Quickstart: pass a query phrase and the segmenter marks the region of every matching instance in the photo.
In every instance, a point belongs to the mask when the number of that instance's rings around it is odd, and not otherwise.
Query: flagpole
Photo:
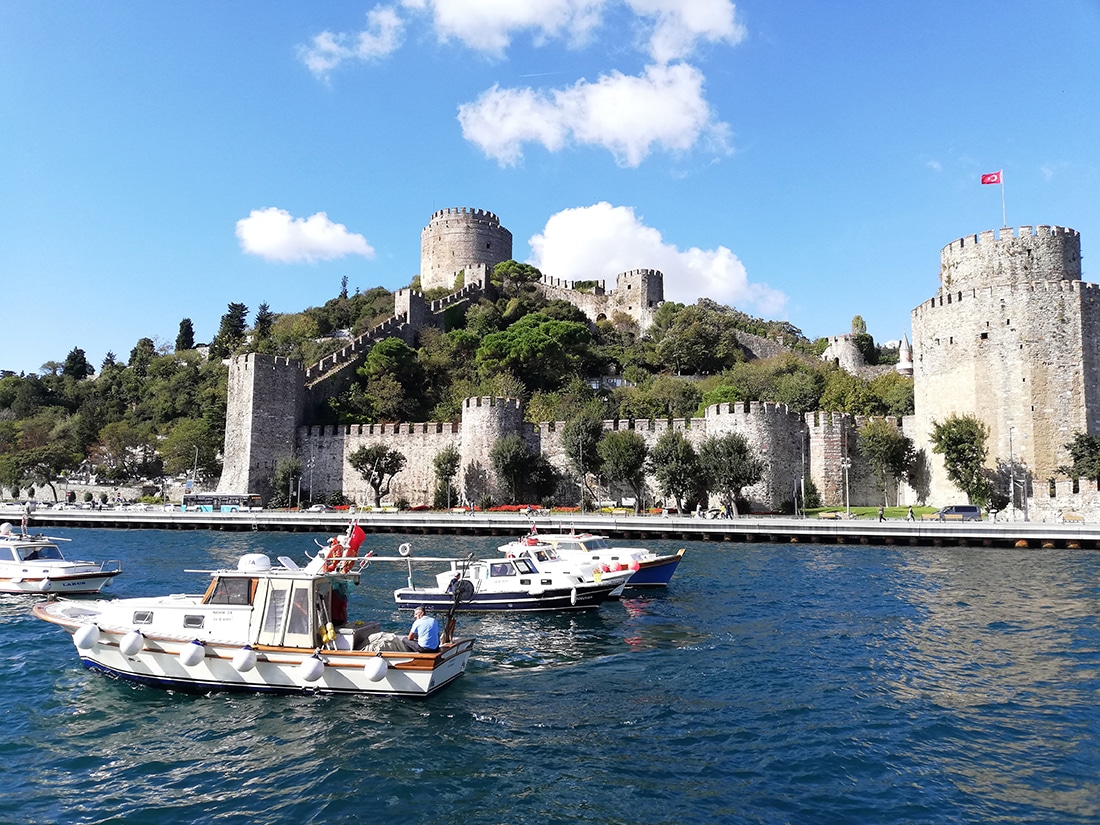
[[[1002,227],[1007,227],[1008,226],[1007,222],[1005,204],[1005,196],[1003,174],[1003,168],[999,171],[999,176],[1002,193]]]

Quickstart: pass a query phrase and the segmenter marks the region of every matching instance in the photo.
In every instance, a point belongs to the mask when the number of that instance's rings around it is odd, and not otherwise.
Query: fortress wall
[[[318,498],[341,489],[348,499],[357,503],[373,504],[373,490],[358,472],[347,462],[347,456],[360,448],[381,444],[399,451],[407,458],[405,468],[394,477],[385,503],[392,503],[404,497],[413,505],[432,504],[436,482],[434,463],[435,456],[448,446],[460,447],[460,426],[447,421],[409,424],[349,425],[300,428],[298,432],[299,455],[303,463],[303,491],[307,486],[307,479],[310,475],[309,462],[313,459],[312,476],[313,490]]]
[[[747,403],[725,403],[708,406],[705,412],[705,428],[707,437],[718,437],[730,433],[739,433],[745,436],[765,465],[763,480],[742,492],[756,510],[775,510],[785,501],[793,501],[800,488],[804,455],[803,428],[801,417],[789,411],[786,405],[752,401]]]
[[[524,423],[521,402],[517,399],[484,397],[466,398],[463,404],[460,448],[461,462],[456,485],[466,501],[476,504],[485,495],[494,493],[496,486],[496,476],[493,471],[490,456],[492,448],[499,439],[512,434],[521,435],[532,449],[537,449],[537,437],[531,425]]]

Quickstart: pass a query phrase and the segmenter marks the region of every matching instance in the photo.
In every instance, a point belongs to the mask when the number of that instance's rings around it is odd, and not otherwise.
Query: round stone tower
[[[524,423],[522,406],[519,400],[510,398],[472,397],[464,399],[461,420],[460,469],[456,484],[467,502],[476,505],[485,494],[492,494],[496,487],[496,477],[489,459],[492,448],[498,440],[507,435],[525,435]]]
[[[460,270],[480,264],[491,267],[512,258],[512,234],[500,224],[498,216],[484,210],[463,207],[443,209],[433,214],[429,223],[421,232],[421,260],[420,277],[422,290],[444,287],[453,289],[456,275]]]
[[[928,501],[939,504],[964,501],[964,496],[947,480],[940,456],[933,455],[929,443],[933,422],[942,422],[952,414],[977,416],[989,429],[987,466],[1007,477],[1029,478],[1032,484],[1045,482],[1069,461],[1063,446],[1077,433],[1096,433],[1100,417],[1100,297],[1097,286],[1081,282],[1080,234],[1070,228],[1024,225],[1016,233],[1010,228],[964,237],[946,246],[941,253],[940,291],[912,311],[915,412],[913,438],[933,461]]]

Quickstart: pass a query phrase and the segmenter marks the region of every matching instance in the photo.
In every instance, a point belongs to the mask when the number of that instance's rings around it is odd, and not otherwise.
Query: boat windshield
[[[61,560],[64,558],[56,546],[49,545],[19,547],[17,551],[21,561],[52,560]]]

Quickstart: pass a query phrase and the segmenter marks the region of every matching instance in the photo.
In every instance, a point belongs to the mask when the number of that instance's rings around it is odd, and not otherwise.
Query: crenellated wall
[[[619,273],[616,278],[615,290],[607,291],[604,281],[598,280],[591,291],[577,291],[574,287],[575,281],[546,276],[536,285],[547,298],[567,301],[578,307],[593,322],[612,318],[616,312],[630,317],[642,332],[652,324],[654,313],[664,301],[663,272],[652,269],[638,269]]]
[[[455,276],[459,271],[480,265],[492,267],[512,258],[512,234],[502,226],[497,215],[484,210],[461,207],[436,211],[421,232],[421,261],[420,274],[421,288],[427,290],[441,287],[454,288]]]
[[[941,249],[941,289],[953,290],[976,286],[1045,280],[1081,280],[1080,236],[1077,231],[1062,226],[1020,226],[1018,232],[1009,227],[984,231],[978,235],[964,236]]]

